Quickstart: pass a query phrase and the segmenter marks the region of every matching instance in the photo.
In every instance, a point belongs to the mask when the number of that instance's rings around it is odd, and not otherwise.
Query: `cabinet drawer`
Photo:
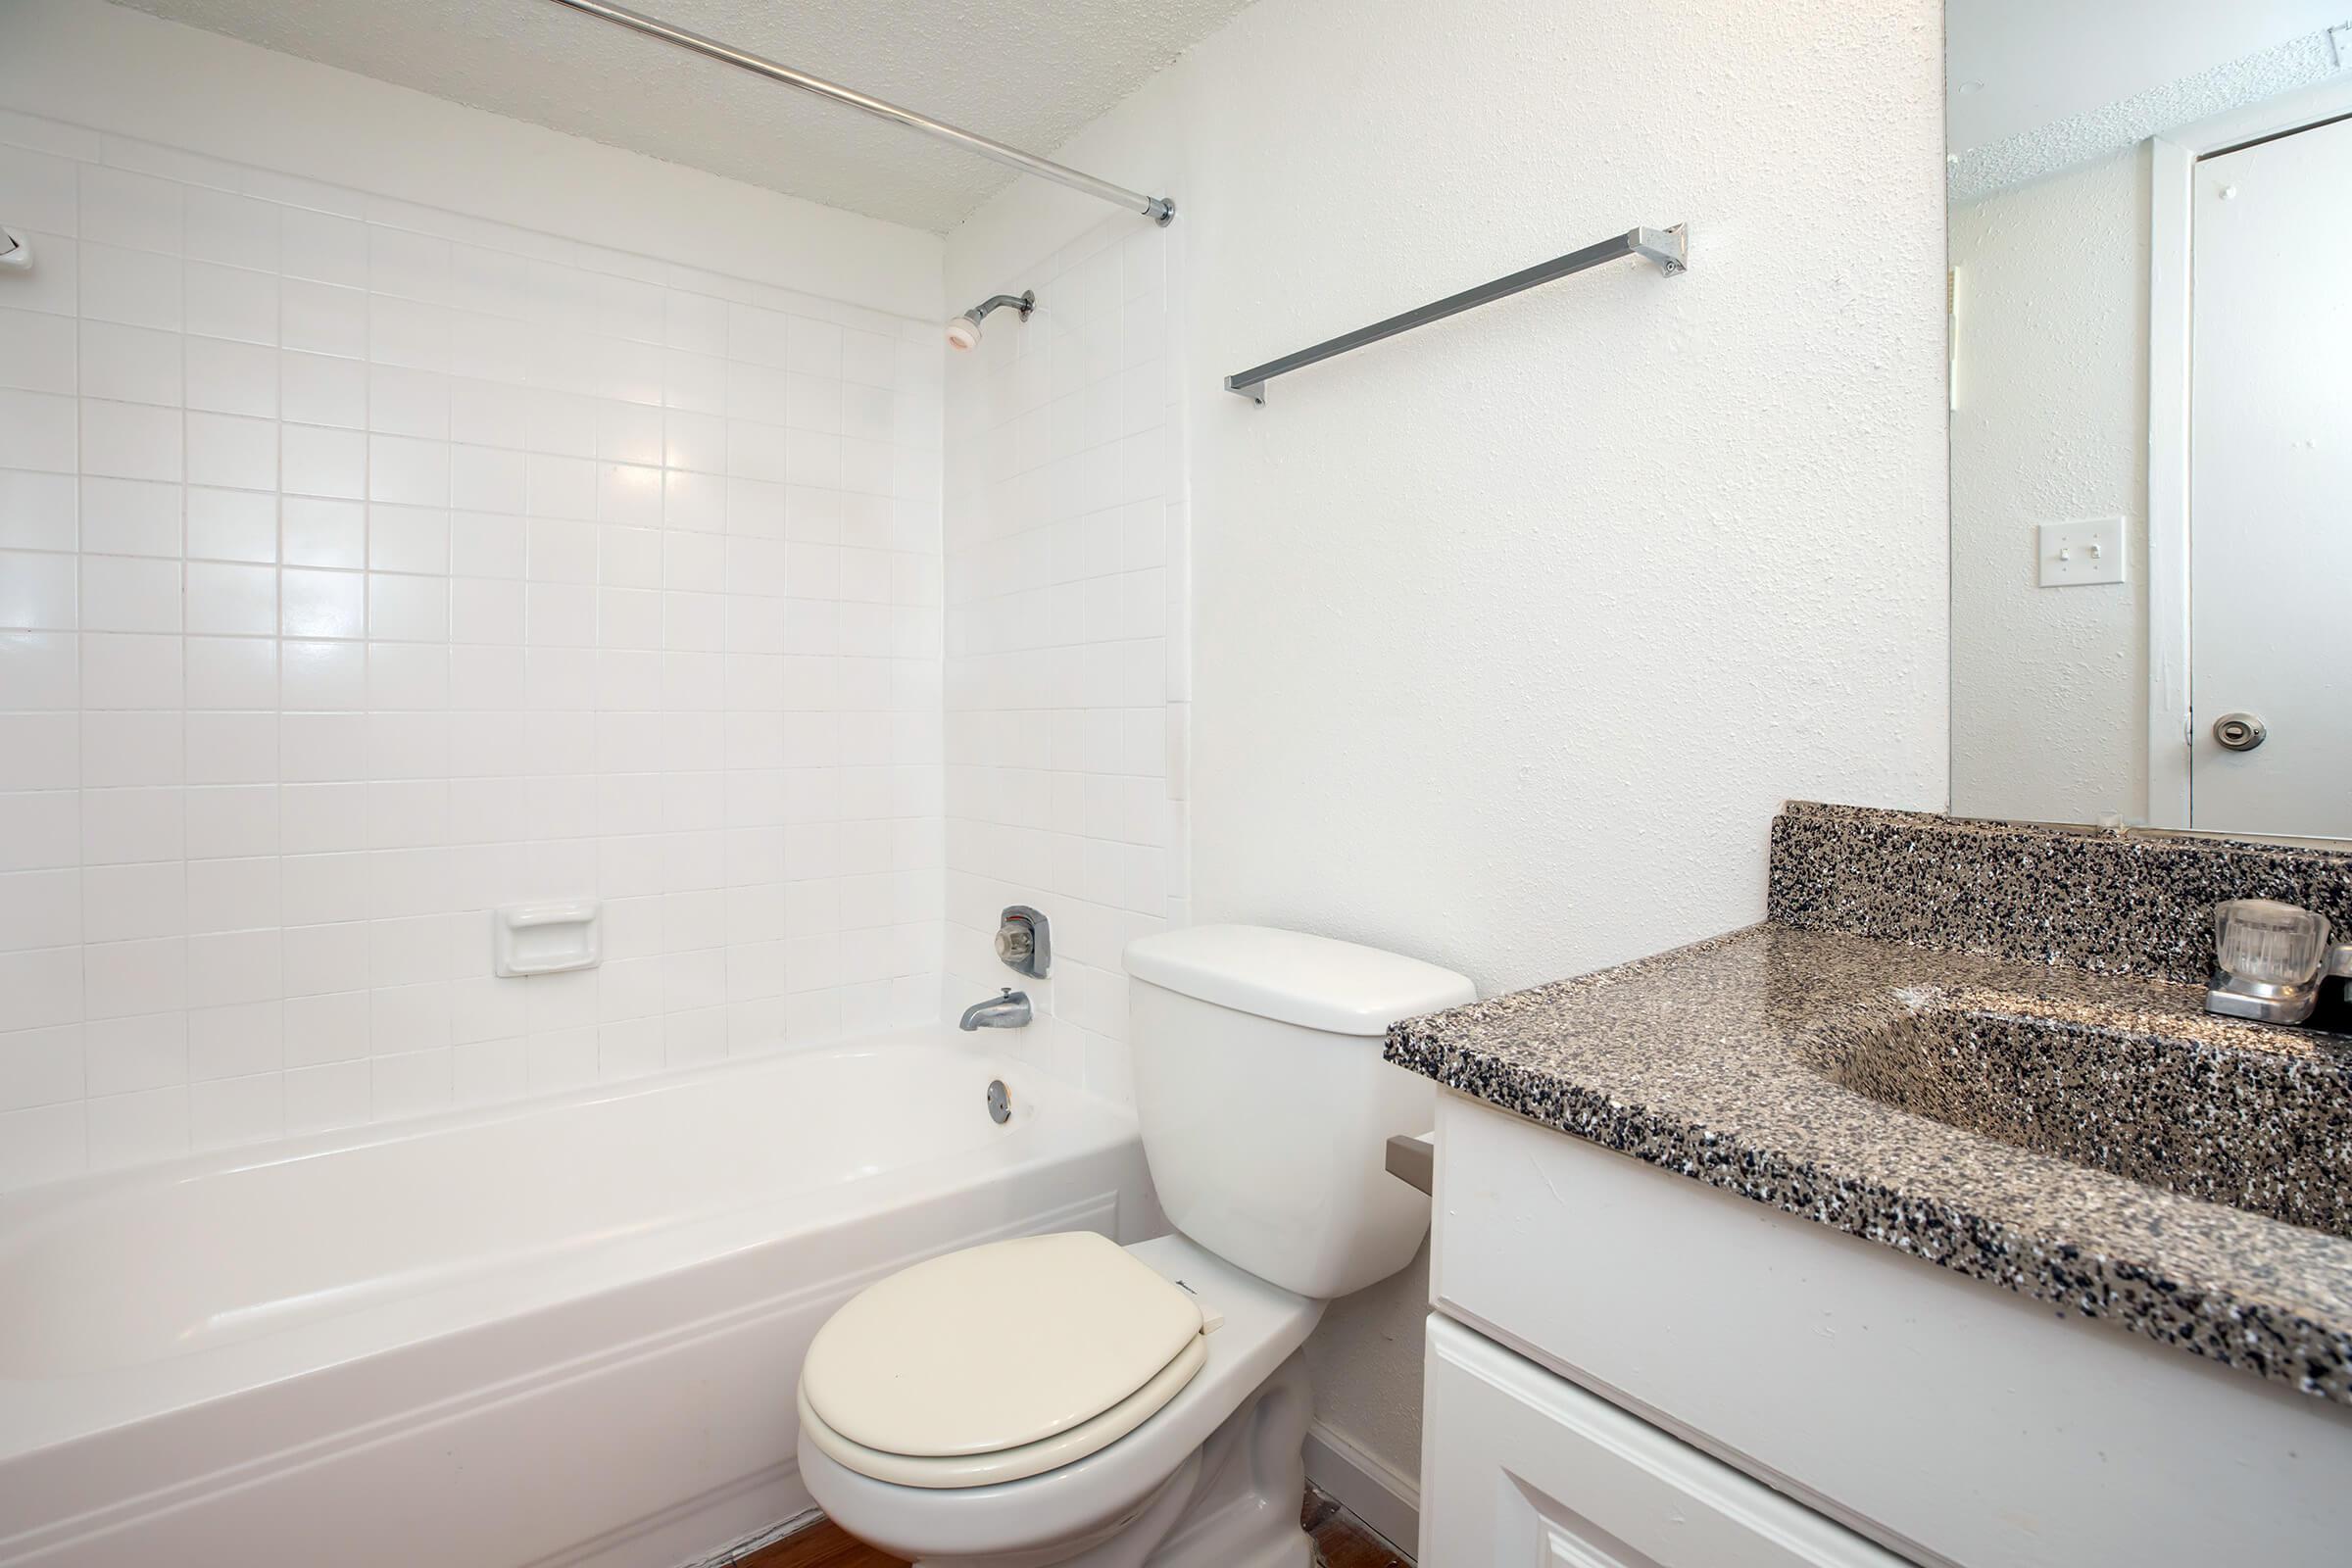
[[[1901,1560],[1772,1490],[1443,1316],[1431,1315],[1426,1353],[1421,1560],[1438,1568],[1897,1568]]]

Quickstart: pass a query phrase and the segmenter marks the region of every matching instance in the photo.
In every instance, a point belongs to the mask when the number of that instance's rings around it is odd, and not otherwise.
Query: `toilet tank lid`
[[[1233,924],[1210,924],[1174,929],[1136,939],[1124,951],[1129,975],[1161,988],[1251,1015],[1337,1034],[1378,1037],[1396,1020],[1475,1001],[1475,988],[1468,978],[1425,961],[1351,943],[1274,928]]]

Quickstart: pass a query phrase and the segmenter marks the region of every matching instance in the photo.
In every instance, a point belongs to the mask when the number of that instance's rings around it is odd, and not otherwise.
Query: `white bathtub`
[[[861,1284],[922,1255],[1007,1234],[1080,1227],[1134,1241],[1158,1229],[1130,1114],[948,1034],[928,1033],[766,1059],[501,1111],[468,1113],[59,1185],[0,1200],[0,1564],[202,1568],[517,1568],[528,1563],[658,1568],[696,1559],[808,1505],[794,1463],[796,1375],[809,1336]],[[1009,1086],[1013,1117],[1000,1127],[985,1106],[991,1078]]]

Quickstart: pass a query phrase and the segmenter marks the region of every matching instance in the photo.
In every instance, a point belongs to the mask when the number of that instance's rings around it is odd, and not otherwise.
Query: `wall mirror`
[[[1952,810],[1961,814],[2300,837],[2352,837],[2352,0],[1948,0],[1946,80],[1950,338]]]

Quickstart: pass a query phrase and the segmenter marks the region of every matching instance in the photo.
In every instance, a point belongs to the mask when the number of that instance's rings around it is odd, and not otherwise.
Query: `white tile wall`
[[[1190,710],[1185,609],[1187,510],[1176,419],[1170,277],[1177,233],[1114,220],[1000,286],[1036,289],[1039,308],[1025,324],[1006,312],[991,317],[980,348],[950,363],[947,399],[947,1001],[952,1011],[1011,979],[990,947],[1000,909],[1008,903],[1033,904],[1053,919],[1057,953],[1050,979],[1030,985],[1039,1022],[1004,1042],[1053,1071],[1121,1100],[1131,1098],[1122,948],[1133,937],[1185,918],[1188,896],[1185,745]]]
[[[35,270],[0,275],[0,1188],[207,1148],[564,1088],[932,1016],[941,967],[941,367],[936,326],[15,116],[0,116],[0,215],[30,232]],[[490,977],[487,907],[525,897],[601,896],[609,959],[600,971],[520,981]]]

